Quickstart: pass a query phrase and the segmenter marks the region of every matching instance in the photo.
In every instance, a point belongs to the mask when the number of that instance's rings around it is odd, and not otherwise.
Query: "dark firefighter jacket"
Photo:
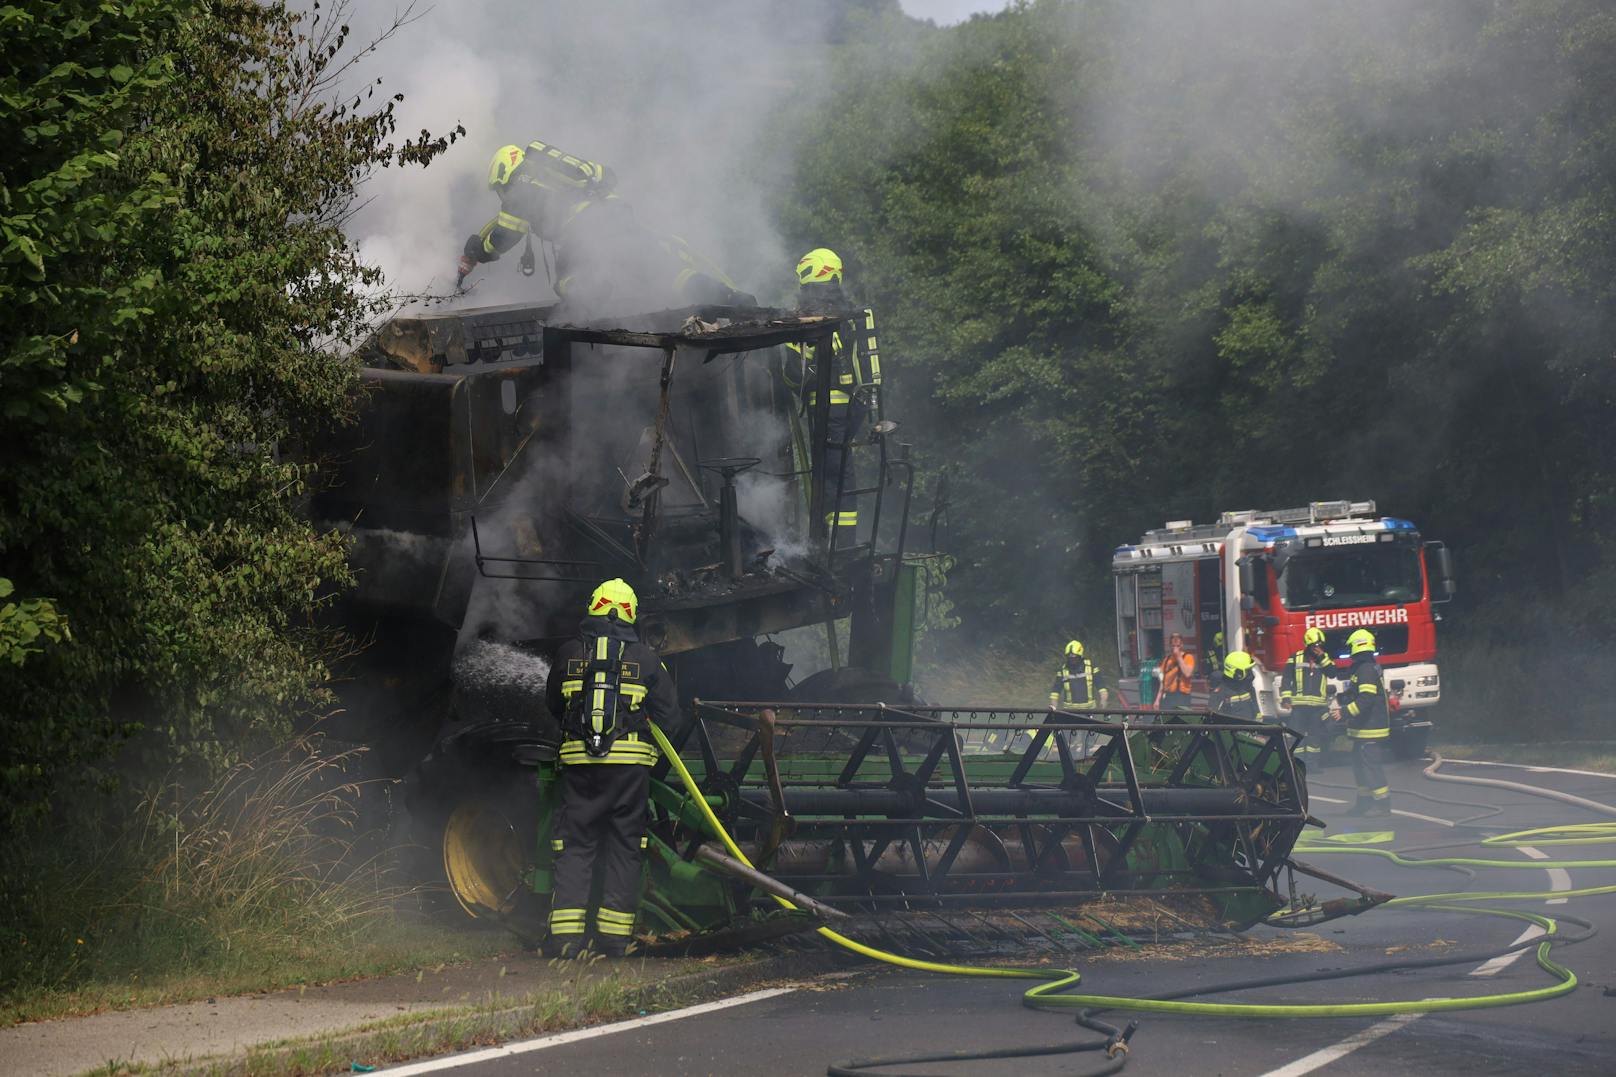
[[[1255,720],[1260,717],[1253,683],[1250,679],[1238,680],[1225,677],[1213,688],[1210,699],[1210,708],[1213,712],[1226,716]]]
[[[1346,719],[1348,738],[1364,740],[1389,737],[1389,714],[1383,680],[1378,662],[1372,652],[1364,651],[1354,657],[1346,688],[1337,698]]]
[[[841,324],[832,337],[833,370],[830,402],[833,406],[850,404],[855,391],[867,386],[880,387],[882,380],[875,315],[872,308],[865,307],[860,317]],[[785,347],[785,378],[788,384],[803,393],[809,406],[816,405],[818,396],[813,347],[790,342]]]
[[[1074,709],[1091,709],[1095,704],[1101,684],[1099,668],[1086,657],[1077,657],[1077,667],[1063,665],[1057,672],[1050,688],[1051,702],[1063,708]]]
[[[564,643],[558,652],[547,683],[547,706],[560,723],[564,736],[559,759],[563,765],[608,763],[654,765],[659,756],[648,732],[648,720],[669,729],[677,710],[677,698],[671,677],[663,668],[655,651],[639,642],[635,628],[615,619],[590,616],[583,619],[579,638]],[[592,730],[602,734],[605,754],[589,754],[584,740]]]
[[[656,236],[637,222],[630,205],[615,193],[616,177],[607,166],[574,157],[540,141],[530,142],[521,165],[496,187],[502,210],[466,241],[464,253],[478,263],[493,262],[532,234],[553,244],[555,251],[555,291],[564,299],[604,300],[615,295],[634,301],[681,301],[688,304],[753,303],[720,270],[695,254],[679,236]]]
[[[1288,708],[1300,707],[1323,708],[1328,704],[1328,675],[1332,667],[1327,662],[1309,661],[1308,648],[1303,648],[1290,658],[1283,669],[1280,680],[1280,696],[1282,704]]]

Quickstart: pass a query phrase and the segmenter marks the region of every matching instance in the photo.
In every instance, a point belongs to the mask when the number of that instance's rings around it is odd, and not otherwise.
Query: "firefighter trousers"
[[[858,515],[857,497],[842,493],[857,488],[856,457],[850,443],[857,437],[862,425],[863,409],[850,404],[832,403],[826,422],[824,463],[825,508],[829,533],[837,534],[837,547],[844,548],[856,542]],[[817,429],[817,410],[810,404],[810,415]],[[837,527],[847,528],[841,532],[835,531]]]
[[[1317,765],[1321,755],[1327,748],[1335,733],[1328,718],[1328,710],[1324,705],[1294,704],[1291,713],[1284,723],[1305,737],[1296,751],[1306,759]]]
[[[1390,810],[1390,791],[1383,764],[1382,747],[1384,738],[1363,738],[1353,737],[1351,741],[1353,770],[1356,788],[1356,810],[1372,809],[1378,811]]]
[[[580,939],[586,930],[592,885],[598,870],[601,880],[601,899],[594,918],[594,930],[600,938],[626,944],[631,935],[641,892],[641,853],[645,840],[650,767],[638,764],[579,763],[561,766],[562,794],[554,840],[553,891],[549,930],[555,940]]]

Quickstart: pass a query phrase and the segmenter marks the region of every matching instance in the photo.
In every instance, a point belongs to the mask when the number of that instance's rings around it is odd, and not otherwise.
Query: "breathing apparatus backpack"
[[[568,702],[563,722],[563,734],[581,739],[588,755],[598,758],[608,754],[617,738],[626,730],[621,727],[639,711],[647,689],[640,681],[640,662],[622,660],[628,644],[620,640],[598,637],[594,641],[594,657],[567,660],[566,681],[579,684]]]

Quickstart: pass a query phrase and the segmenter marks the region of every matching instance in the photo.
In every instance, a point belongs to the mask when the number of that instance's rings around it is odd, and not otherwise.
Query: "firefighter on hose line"
[[[819,431],[818,386],[811,347],[789,342],[785,347],[785,381],[801,394],[813,429],[813,444],[826,443],[824,456],[827,530],[841,549],[856,542],[858,519],[857,497],[843,493],[857,488],[855,458],[850,448],[862,429],[866,411],[878,411],[881,368],[873,309],[866,307],[855,320],[842,324],[832,338],[833,367],[829,409],[824,431]],[[799,283],[798,309],[806,314],[846,306],[849,301],[843,287],[843,264],[838,254],[827,248],[815,248],[801,257],[795,270]],[[818,460],[810,460],[810,467],[818,466]]]
[[[1106,705],[1109,697],[1108,690],[1100,685],[1100,672],[1097,666],[1085,657],[1083,644],[1074,638],[1065,645],[1064,662],[1054,678],[1049,694],[1050,707],[1063,710],[1092,710]]]
[[[1356,790],[1356,802],[1348,815],[1388,815],[1391,810],[1390,791],[1382,761],[1382,744],[1389,736],[1389,714],[1382,676],[1376,655],[1376,640],[1368,629],[1358,629],[1347,639],[1352,663],[1345,690],[1337,695],[1340,715],[1346,719],[1348,737],[1352,745],[1352,760]]]
[[[669,724],[677,708],[676,692],[655,651],[639,642],[635,626],[638,603],[634,590],[620,578],[603,582],[593,593],[578,636],[560,646],[547,685],[547,704],[560,723],[564,739],[560,751],[562,794],[554,833],[553,896],[544,955],[554,957],[574,956],[584,948],[589,901],[595,871],[601,873],[601,899],[594,918],[593,948],[608,956],[624,955],[632,934],[641,888],[641,852],[644,846],[650,769],[659,759],[646,723]]]
[[[1287,661],[1280,678],[1280,708],[1290,714],[1289,725],[1304,737],[1297,751],[1315,765],[1322,765],[1325,746],[1333,735],[1333,728],[1328,719],[1329,701],[1328,675],[1335,668],[1325,649],[1325,634],[1317,626],[1306,629],[1303,647]]]
[[[1222,676],[1211,692],[1210,709],[1215,713],[1222,716],[1254,720],[1260,720],[1254,685],[1254,660],[1250,654],[1244,651],[1232,651],[1225,657],[1222,668]]]
[[[616,176],[609,167],[570,155],[537,139],[524,146],[512,144],[500,148],[492,158],[486,184],[500,198],[501,210],[466,241],[458,263],[457,291],[478,265],[495,261],[519,244],[525,245],[520,265],[524,275],[532,276],[536,267],[532,235],[553,244],[555,252],[554,292],[564,301],[599,302],[617,295],[630,302],[755,305],[755,298],[739,291],[718,269],[694,253],[678,236],[656,236],[636,220],[630,205],[616,194]]]

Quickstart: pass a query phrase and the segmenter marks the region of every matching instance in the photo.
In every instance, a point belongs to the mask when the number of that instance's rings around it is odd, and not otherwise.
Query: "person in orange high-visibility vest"
[[[1160,710],[1187,710],[1192,706],[1191,683],[1195,673],[1195,656],[1185,648],[1182,635],[1175,632],[1170,635],[1168,653],[1159,664],[1160,684],[1155,703]]]

